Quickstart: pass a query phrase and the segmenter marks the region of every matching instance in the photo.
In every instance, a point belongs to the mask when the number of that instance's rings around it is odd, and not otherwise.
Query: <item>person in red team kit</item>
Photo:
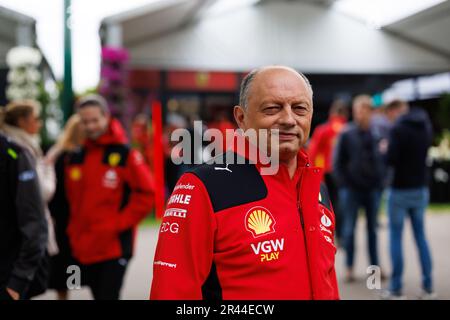
[[[334,216],[325,185],[321,184],[322,170],[311,165],[306,154],[302,149],[309,136],[313,110],[312,89],[306,77],[291,68],[274,66],[260,68],[249,73],[242,81],[239,106],[234,108],[234,115],[240,129],[278,129],[280,166],[276,174],[262,175],[263,162],[253,161],[251,153],[243,152],[236,147],[225,154],[227,159],[230,152],[234,158],[247,157],[246,163],[206,164],[198,166],[181,177],[169,199],[160,230],[154,261],[150,299],[166,300],[197,299],[213,300],[270,299],[339,299],[335,269]]]
[[[82,148],[71,154],[66,162],[65,175],[66,193],[70,208],[70,217],[67,231],[74,258],[82,265],[82,279],[90,288],[95,299],[118,299],[127,265],[132,256],[135,231],[137,224],[152,210],[153,200],[153,181],[149,170],[138,151],[129,149],[124,131],[118,121],[110,117],[105,100],[101,96],[91,95],[81,99],[77,105],[82,127],[87,138]]]
[[[311,161],[314,165],[324,169],[324,181],[329,191],[330,199],[333,204],[336,221],[336,238],[339,244],[342,240],[342,214],[339,209],[338,198],[338,192],[336,184],[332,175],[332,155],[339,135],[345,127],[348,117],[348,109],[342,100],[335,100],[332,105],[329,112],[329,118],[327,122],[317,126],[310,140],[308,148],[308,153]]]

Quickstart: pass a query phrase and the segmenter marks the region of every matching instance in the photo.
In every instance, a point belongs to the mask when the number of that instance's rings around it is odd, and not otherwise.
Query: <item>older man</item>
[[[313,110],[312,89],[306,77],[291,68],[271,66],[254,70],[244,78],[241,86],[240,103],[234,110],[235,121],[243,131],[278,129],[276,149],[271,146],[271,132],[267,136],[267,146],[279,153],[280,166],[276,173],[271,175],[260,174],[264,165],[247,150],[230,150],[234,158],[244,157],[248,160],[245,164],[227,163],[225,167],[212,164],[201,165],[181,177],[169,201],[160,230],[160,234],[155,256],[151,299],[339,299],[334,264],[336,248],[333,243],[334,229],[334,216],[326,190],[321,184],[321,169],[312,167],[306,155],[301,149],[309,136]]]

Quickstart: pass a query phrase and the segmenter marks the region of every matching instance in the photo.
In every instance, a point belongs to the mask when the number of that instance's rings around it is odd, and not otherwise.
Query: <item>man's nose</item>
[[[280,115],[280,119],[279,121],[281,125],[288,126],[294,126],[296,123],[293,111],[291,107],[292,106],[284,106],[282,111]]]

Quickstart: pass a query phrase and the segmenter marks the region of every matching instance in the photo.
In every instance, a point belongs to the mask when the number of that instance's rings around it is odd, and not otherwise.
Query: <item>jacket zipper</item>
[[[305,230],[303,214],[300,198],[300,193],[302,180],[303,176],[303,171],[302,173],[299,180],[298,191],[298,193],[296,189],[297,195],[297,207],[300,219],[301,227],[302,228],[305,247],[305,251],[307,259],[307,267],[309,278],[310,287],[312,298],[314,297],[313,287],[312,283],[310,267],[310,263],[308,247],[307,242],[306,232]],[[309,167],[309,163],[307,163],[305,167]]]

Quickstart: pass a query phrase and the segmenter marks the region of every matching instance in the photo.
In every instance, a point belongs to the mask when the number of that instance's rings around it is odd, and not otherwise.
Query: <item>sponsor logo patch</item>
[[[113,152],[115,153],[111,153],[108,158],[108,162],[110,166],[115,167],[120,163],[121,159],[121,155],[119,153]]]
[[[70,171],[69,175],[71,180],[75,181],[79,181],[81,179],[82,175],[81,170],[78,168],[72,168]]]
[[[168,205],[175,203],[178,204],[184,204],[188,205],[190,203],[191,199],[191,195],[181,194],[175,194],[171,196],[168,202]]]
[[[25,171],[19,174],[19,181],[23,181],[22,182],[33,180],[36,176],[35,172],[32,170],[27,170],[29,171]]]
[[[162,267],[176,268],[177,266],[176,264],[162,261],[156,261],[155,260],[154,265],[164,266]]]
[[[255,255],[259,255],[261,262],[267,262],[277,260],[280,258],[280,252],[284,251],[284,246],[285,242],[284,237],[280,239],[270,240],[260,242],[256,244],[251,244],[251,247]]]
[[[195,186],[188,183],[189,184],[177,184],[174,189],[174,191],[181,189],[192,190],[196,187]]]
[[[179,230],[180,227],[178,223],[163,222],[161,225],[160,229],[160,233],[165,233],[178,234]]]
[[[321,218],[321,223],[324,227],[329,228],[332,224],[332,222],[330,218],[325,214],[323,214]]]
[[[169,208],[171,209],[167,209],[164,214],[164,217],[173,217],[186,218],[187,212],[188,211],[184,209],[174,208]]]
[[[274,227],[276,222],[271,213],[266,208],[260,207],[254,207],[247,212],[245,219],[245,226],[246,230],[250,232],[253,236],[255,238],[276,232]]]
[[[108,188],[117,188],[119,181],[119,179],[116,171],[112,169],[109,169],[105,174],[103,180],[103,185]]]

